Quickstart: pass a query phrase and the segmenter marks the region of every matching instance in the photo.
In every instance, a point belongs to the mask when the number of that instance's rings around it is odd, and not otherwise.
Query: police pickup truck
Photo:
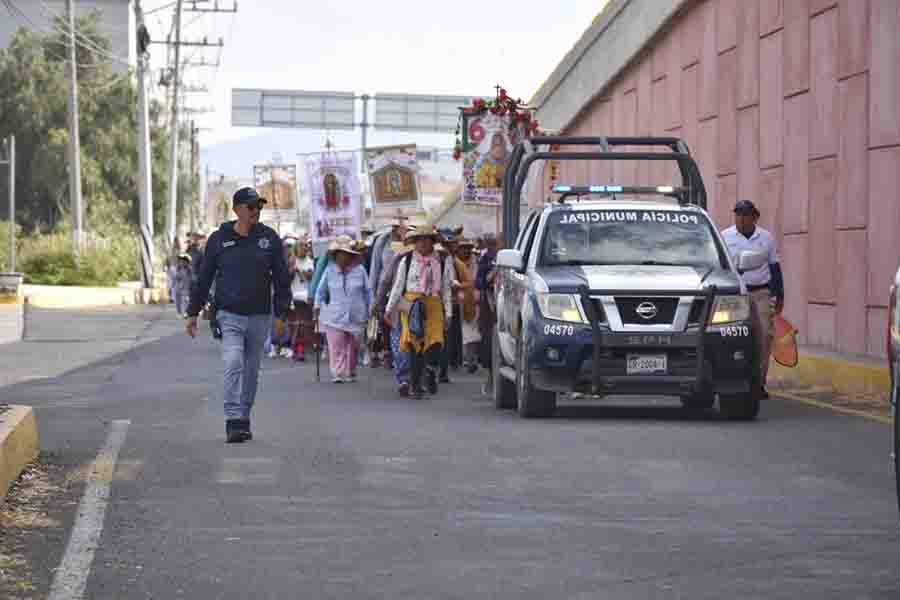
[[[738,273],[764,264],[766,256],[752,251],[732,258],[705,210],[706,198],[702,178],[684,143],[675,138],[554,138],[537,138],[516,147],[506,173],[503,222],[507,248],[498,254],[497,319],[493,343],[493,393],[497,408],[516,408],[522,417],[552,417],[559,393],[579,393],[593,395],[677,395],[688,410],[712,409],[718,396],[720,411],[730,419],[752,420],[759,412],[759,365],[752,303]],[[628,187],[619,185],[555,186],[547,205],[529,215],[522,228],[518,227],[519,198],[529,165],[538,160],[673,160],[683,174],[681,186]],[[597,152],[539,151],[537,146],[599,145]],[[615,147],[622,146],[667,146],[668,152],[618,152]]]

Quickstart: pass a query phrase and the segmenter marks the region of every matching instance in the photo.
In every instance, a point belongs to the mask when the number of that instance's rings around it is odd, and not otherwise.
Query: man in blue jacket
[[[252,439],[250,416],[256,395],[263,348],[270,326],[274,300],[274,315],[285,319],[292,297],[290,286],[291,281],[279,234],[259,221],[261,207],[266,201],[252,188],[244,187],[233,195],[233,208],[238,220],[224,223],[209,238],[197,284],[193,291],[188,309],[186,331],[193,338],[197,333],[197,318],[206,301],[212,283],[216,285],[215,309],[222,333],[222,353],[224,364],[224,404],[227,443],[235,443]]]

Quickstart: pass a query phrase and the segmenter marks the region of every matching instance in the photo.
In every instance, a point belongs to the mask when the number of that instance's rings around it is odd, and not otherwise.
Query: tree
[[[68,224],[69,209],[67,163],[67,42],[65,22],[57,20],[54,33],[42,34],[20,27],[6,49],[0,53],[0,136],[15,134],[17,141],[17,221],[27,231],[52,229]],[[89,40],[88,45],[99,47],[104,52],[96,52],[78,47],[78,71],[82,177],[86,228],[100,233],[115,227],[133,227],[138,221],[136,122],[136,91],[130,74],[115,74],[110,59],[102,55],[111,53],[110,41],[97,30],[98,13],[77,19],[76,27],[80,38]],[[166,161],[168,157],[168,132],[151,124],[151,133],[155,228],[160,231],[164,223],[167,194]],[[190,190],[190,178],[185,169],[181,169],[180,190]],[[0,181],[0,197],[5,197],[6,183]]]

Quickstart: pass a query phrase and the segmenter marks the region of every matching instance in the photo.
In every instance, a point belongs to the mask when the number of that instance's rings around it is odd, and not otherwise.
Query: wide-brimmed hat
[[[338,252],[344,252],[350,254],[357,255],[361,253],[356,248],[356,243],[354,239],[348,235],[340,235],[331,242],[327,251],[331,254]]]
[[[458,248],[469,247],[473,248],[476,247],[476,243],[472,240],[467,238],[461,237],[456,242]]]
[[[436,242],[440,240],[440,235],[437,230],[432,227],[422,226],[421,227],[411,228],[406,234],[404,241],[407,242],[412,242],[421,238],[431,238]]]

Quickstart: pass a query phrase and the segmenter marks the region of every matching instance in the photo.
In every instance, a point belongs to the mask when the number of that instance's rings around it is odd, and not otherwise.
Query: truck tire
[[[517,384],[518,412],[522,418],[548,418],[553,416],[556,410],[557,393],[534,388],[530,380],[530,371],[527,364],[524,341],[520,339],[517,345]]]
[[[714,406],[715,400],[715,395],[710,389],[704,389],[694,393],[683,395],[680,398],[682,405],[687,411],[698,412],[709,410]]]
[[[751,390],[745,393],[725,395],[721,394],[719,396],[720,411],[728,420],[735,420],[750,421],[757,418],[760,408],[760,392],[757,384],[755,387],[751,383]]]
[[[897,378],[896,367],[891,368],[891,404],[893,408],[893,459],[895,475],[895,482],[897,493],[898,510],[900,508],[900,405],[897,404],[900,402],[900,383]]]
[[[495,408],[498,410],[511,410],[516,408],[517,404],[515,383],[506,379],[501,375],[500,370],[502,363],[501,354],[499,344],[499,336],[495,329],[493,334],[492,357],[491,361],[492,377],[492,386]]]

